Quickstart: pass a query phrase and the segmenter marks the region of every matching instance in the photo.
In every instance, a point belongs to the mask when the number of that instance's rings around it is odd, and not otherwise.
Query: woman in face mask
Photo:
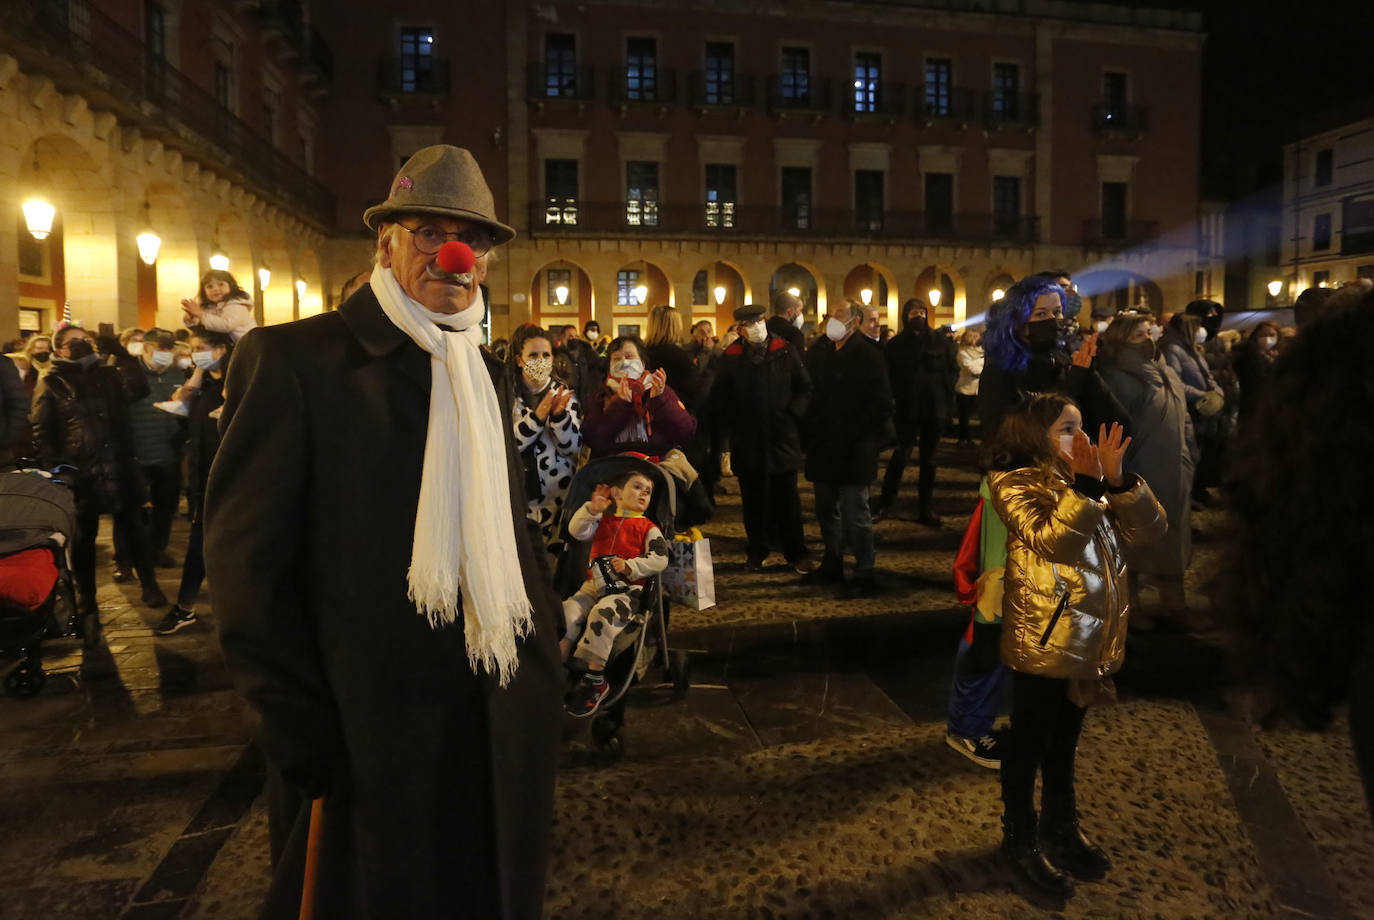
[[[1217,440],[1222,411],[1225,406],[1225,392],[1213,375],[1204,348],[1209,333],[1201,317],[1184,312],[1172,316],[1158,344],[1164,359],[1182,383],[1200,453],[1199,472],[1204,463],[1211,467],[1209,454],[1218,449]],[[1209,501],[1206,491],[1207,481],[1195,474],[1193,498],[1201,502]],[[1214,481],[1217,477],[1217,471],[1208,471]]]
[[[195,607],[205,575],[202,535],[205,493],[210,469],[219,445],[218,419],[223,405],[223,385],[233,346],[233,339],[229,334],[198,328],[192,330],[190,342],[193,371],[187,382],[173,394],[172,400],[187,405],[187,492],[192,522],[176,603],[154,630],[157,635],[168,635],[197,621]]]
[[[561,510],[582,444],[580,405],[572,389],[553,377],[554,356],[551,336],[539,327],[528,325],[517,328],[510,341],[510,361],[518,374],[513,415],[516,446],[520,453],[524,469],[529,518],[539,525],[551,563],[555,564],[564,546],[559,525]]]
[[[1126,457],[1126,470],[1145,479],[1167,512],[1169,528],[1165,538],[1139,550],[1127,550],[1133,606],[1139,610],[1140,575],[1147,575],[1158,588],[1161,612],[1167,616],[1183,615],[1187,608],[1182,579],[1191,561],[1191,494],[1196,464],[1199,455],[1188,410],[1185,385],[1160,355],[1150,332],[1159,326],[1154,315],[1143,311],[1125,311],[1118,315],[1102,338],[1099,360],[1102,376],[1129,412],[1133,443]],[[1144,612],[1134,623],[1141,628],[1149,628],[1153,622]]]
[[[33,335],[26,342],[24,352],[28,365],[24,378],[24,383],[31,397],[39,380],[50,372],[53,367],[52,360],[53,346],[51,337],[43,335]]]
[[[1259,324],[1235,351],[1234,366],[1240,390],[1239,421],[1242,428],[1252,420],[1255,408],[1261,404],[1274,370],[1275,363],[1280,353],[1280,327],[1269,320]]]
[[[696,432],[697,423],[672,388],[667,385],[667,374],[662,368],[651,373],[646,370],[643,343],[637,335],[623,335],[613,340],[607,348],[608,373],[604,384],[593,396],[586,407],[582,431],[585,442],[595,457],[631,450],[639,450],[652,456],[662,456],[688,442]]]

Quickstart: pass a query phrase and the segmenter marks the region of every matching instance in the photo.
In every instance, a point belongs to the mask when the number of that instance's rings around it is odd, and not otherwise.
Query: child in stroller
[[[641,628],[640,604],[646,580],[662,572],[668,566],[668,544],[660,529],[645,514],[653,495],[654,483],[645,473],[630,470],[596,486],[591,497],[573,515],[568,527],[572,539],[591,542],[590,561],[585,580],[576,592],[564,601],[566,633],[559,646],[566,663],[575,657],[587,670],[566,700],[567,711],[577,717],[593,716],[610,691],[604,671],[618,637]],[[614,501],[615,511],[606,514]]]

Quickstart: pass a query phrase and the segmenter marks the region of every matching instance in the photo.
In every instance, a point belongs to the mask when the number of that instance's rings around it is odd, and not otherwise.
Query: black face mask
[[[1026,327],[1026,338],[1031,351],[1039,353],[1047,352],[1053,349],[1058,341],[1059,336],[1058,319],[1049,318],[1028,323]]]
[[[45,364],[51,359],[51,352],[35,352],[31,354],[31,360],[40,364]]]
[[[1201,322],[1202,327],[1208,332],[1208,339],[1214,338],[1220,330],[1223,317],[1219,314],[1213,314],[1204,318]]]
[[[76,361],[94,354],[94,349],[90,342],[84,339],[74,340],[67,345],[68,352],[71,361]]]
[[[925,314],[917,312],[911,315],[908,319],[907,324],[908,328],[918,333],[922,333],[928,329],[928,323]]]

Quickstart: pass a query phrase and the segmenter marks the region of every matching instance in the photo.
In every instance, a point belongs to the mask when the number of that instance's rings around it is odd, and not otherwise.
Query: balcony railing
[[[646,104],[673,105],[678,101],[678,86],[677,71],[656,69],[646,71],[642,68],[630,68],[621,66],[612,69],[610,73],[611,100],[612,104]]]
[[[834,81],[829,78],[808,77],[799,84],[786,85],[780,75],[775,74],[769,77],[769,108],[775,113],[788,111],[810,113],[821,113],[833,111],[834,105]]]
[[[139,39],[86,0],[56,3],[45,0],[8,0],[0,6],[0,47],[51,80],[64,91],[81,93],[97,106],[115,113],[121,121],[163,141],[171,149],[190,149],[195,157],[241,174],[250,189],[303,210],[321,226],[331,226],[336,220],[333,194],[246,123],[220,105],[215,98],[166,61],[152,55]]]
[[[1084,245],[1089,246],[1112,248],[1120,248],[1138,245],[1157,239],[1159,235],[1159,225],[1157,221],[1139,220],[1086,220],[1084,224]]]
[[[984,112],[985,122],[992,127],[1006,125],[1031,127],[1039,125],[1039,94],[1021,93],[1005,93],[993,91],[984,94]]]
[[[535,235],[623,236],[666,235],[697,237],[822,237],[928,240],[987,243],[991,242],[1028,243],[1038,242],[1039,220],[1035,217],[1009,217],[989,214],[941,214],[916,211],[891,211],[883,212],[767,206],[734,206],[729,209],[699,205],[656,204],[650,224],[642,211],[624,203],[586,202],[561,199],[531,206],[530,231]]]
[[[1100,104],[1092,108],[1092,123],[1095,130],[1106,133],[1110,132],[1141,133],[1148,129],[1148,110],[1145,106],[1117,104]]]
[[[591,67],[582,67],[563,70],[550,70],[542,61],[529,65],[527,89],[530,100],[538,102],[559,101],[589,102],[595,98],[596,81]]]
[[[379,62],[378,87],[381,94],[388,96],[410,96],[447,97],[450,92],[450,65],[446,59],[430,56],[421,63],[400,58],[386,58]]]
[[[844,111],[848,114],[858,116],[902,117],[910,112],[908,87],[904,84],[882,81],[878,85],[871,99],[869,93],[851,83],[844,89]]]
[[[976,117],[976,97],[974,91],[968,88],[954,87],[941,91],[928,85],[921,85],[917,90],[917,101],[916,110],[918,119],[926,120],[947,119],[957,121],[969,121]]]
[[[708,79],[707,73],[696,71],[691,74],[690,87],[690,104],[695,108],[748,108],[757,105],[757,78],[754,74],[736,73],[726,80]]]

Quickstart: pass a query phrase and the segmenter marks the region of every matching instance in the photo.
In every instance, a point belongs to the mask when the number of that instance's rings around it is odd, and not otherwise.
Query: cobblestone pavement
[[[582,723],[570,724],[560,777],[547,915],[556,918],[695,918],[1100,917],[1374,917],[1374,838],[1343,722],[1324,734],[1254,731],[1230,714],[1223,653],[1207,625],[1205,579],[1215,565],[1219,514],[1199,516],[1198,561],[1188,583],[1197,614],[1190,632],[1133,637],[1119,685],[1122,703],[1089,713],[1080,750],[1079,785],[1084,824],[1109,850],[1117,866],[1106,882],[1084,886],[1065,906],[1031,901],[994,859],[1000,808],[995,774],[963,760],[944,744],[943,710],[952,653],[966,616],[952,605],[951,559],[974,499],[975,476],[956,464],[970,459],[946,442],[937,510],[947,521],[940,530],[914,524],[909,495],[877,529],[881,597],[854,602],[804,589],[780,563],[760,574],[744,573],[742,529],[733,479],[710,528],[720,606],[706,611],[674,610],[673,642],[691,651],[693,689],[679,702],[650,681],[633,693],[626,717],[623,758],[611,762],[591,745]],[[154,613],[136,606],[136,588],[111,585],[102,590],[108,647],[86,656],[69,640],[48,645],[49,686],[31,701],[0,700],[0,918],[250,918],[267,881],[267,839],[260,759],[250,745],[215,642],[209,603],[201,605],[202,624],[161,640],[151,636]],[[162,581],[169,594],[178,573],[167,570]]]

